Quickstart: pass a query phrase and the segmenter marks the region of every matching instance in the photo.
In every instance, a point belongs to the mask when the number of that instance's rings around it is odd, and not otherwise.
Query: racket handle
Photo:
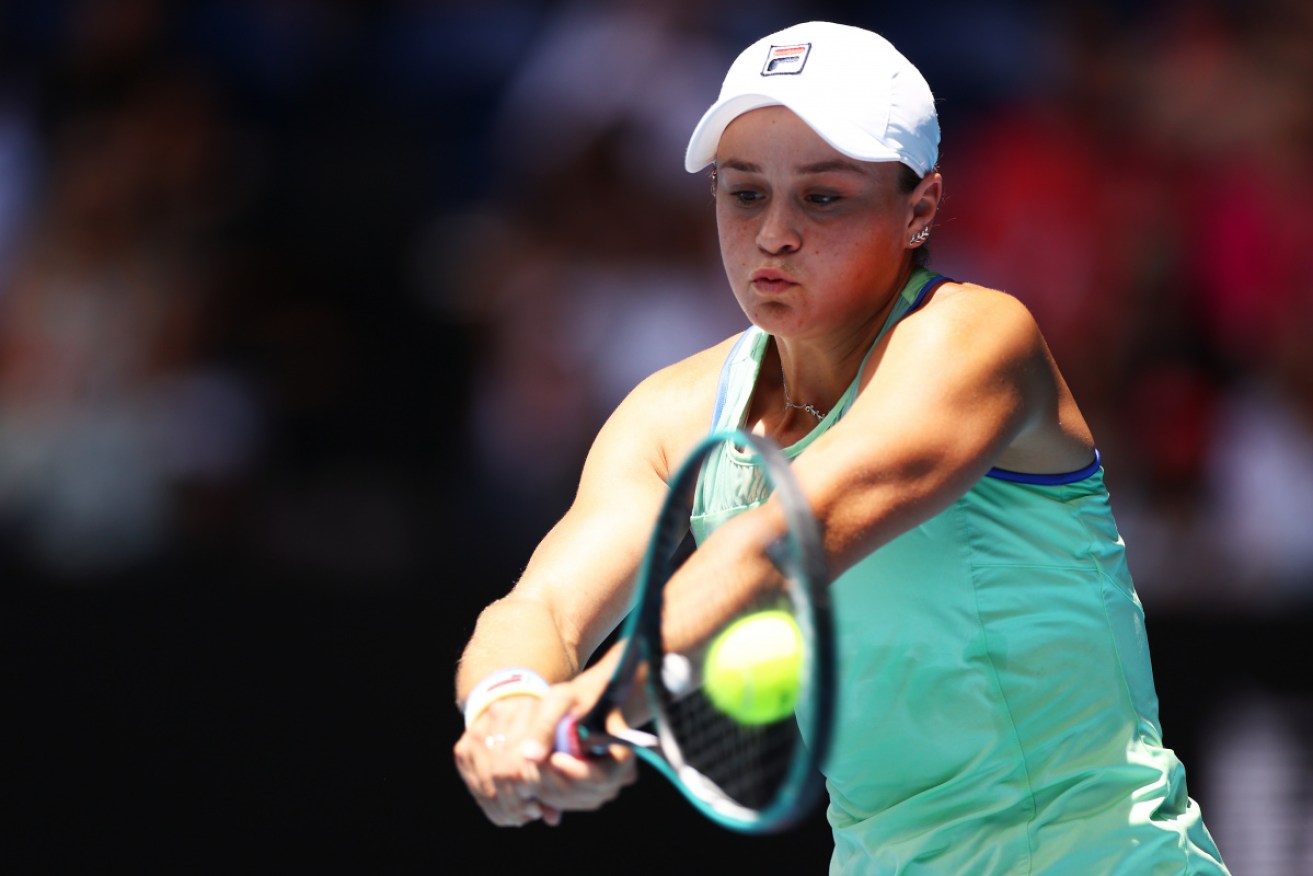
[[[576,758],[582,758],[584,754],[577,727],[578,721],[574,716],[566,716],[557,725],[555,735],[555,742],[554,747],[556,751],[567,753]]]

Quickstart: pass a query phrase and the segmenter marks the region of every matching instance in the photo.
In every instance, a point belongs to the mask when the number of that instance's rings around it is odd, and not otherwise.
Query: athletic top
[[[1226,874],[1220,855],[1187,791],[1183,766],[1163,742],[1141,605],[1134,590],[1097,456],[1088,468],[1066,475],[1036,477],[994,469],[948,509],[866,557],[832,583],[839,665],[836,737],[824,768],[830,799],[827,816],[835,838],[830,874]],[[718,523],[765,500],[765,487],[736,449],[726,445],[709,459],[695,499],[692,525],[700,542]],[[713,428],[742,427],[769,336],[754,327],[746,331],[725,364]],[[908,282],[880,335],[917,307],[943,278],[919,269]],[[843,416],[857,395],[856,379],[833,411],[785,454],[794,458]]]

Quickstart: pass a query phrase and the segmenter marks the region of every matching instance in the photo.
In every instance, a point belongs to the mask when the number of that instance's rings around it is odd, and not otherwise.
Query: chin
[[[759,300],[742,307],[746,317],[756,326],[771,335],[787,335],[798,328],[798,312],[792,305],[779,301]]]

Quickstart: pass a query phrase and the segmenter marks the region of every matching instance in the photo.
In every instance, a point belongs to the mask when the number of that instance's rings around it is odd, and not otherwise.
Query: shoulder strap
[[[717,428],[727,399],[731,366],[753,330],[749,328],[741,333],[729,352],[722,366],[719,377],[716,399],[711,422],[711,430]]]

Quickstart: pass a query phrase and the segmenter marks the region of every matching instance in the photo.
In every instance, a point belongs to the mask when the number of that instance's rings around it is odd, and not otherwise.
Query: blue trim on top
[[[1101,456],[1096,448],[1093,462],[1085,468],[1072,472],[1053,474],[1039,474],[1016,472],[999,468],[991,468],[985,476],[1004,481],[1022,484],[1048,486],[1055,486],[1076,483],[1093,475],[1101,468]],[[930,291],[945,282],[956,282],[943,275],[934,275],[924,284],[908,311],[910,313],[920,306]]]
[[[716,429],[727,398],[730,367],[752,329],[746,329],[741,333],[727,356],[721,369],[716,398],[711,424],[711,429]]]
[[[956,281],[944,275],[934,274],[923,284],[909,308],[904,317],[919,308],[923,303],[925,299],[931,291],[944,283]]]
[[[1087,467],[1073,472],[1054,474],[1036,474],[1016,472],[998,468],[991,468],[987,473],[987,477],[1014,483],[1048,486],[1055,486],[1075,483],[1090,477],[1098,471],[1101,465],[1101,455],[1096,448],[1093,462]]]

